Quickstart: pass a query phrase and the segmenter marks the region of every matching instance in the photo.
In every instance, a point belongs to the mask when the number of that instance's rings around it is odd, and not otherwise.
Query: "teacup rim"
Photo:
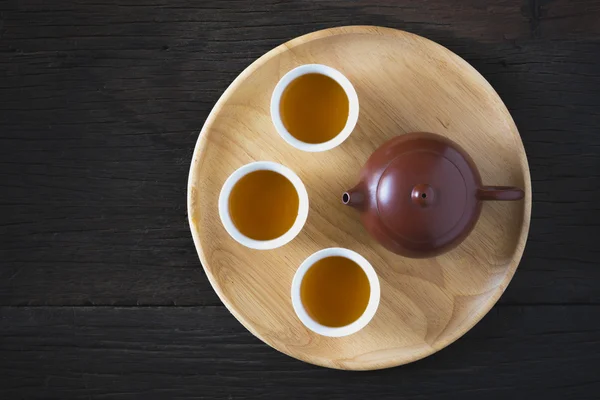
[[[358,96],[354,87],[350,81],[343,73],[332,67],[322,64],[303,64],[287,72],[278,82],[273,91],[270,106],[271,119],[278,133],[287,143],[300,150],[308,152],[321,152],[333,149],[343,143],[350,135],[355,128],[358,120],[359,112],[359,103]],[[348,97],[349,107],[349,113],[348,118],[344,127],[336,136],[328,141],[321,143],[307,143],[300,140],[293,136],[287,129],[283,123],[280,112],[280,104],[283,93],[290,83],[299,77],[311,73],[315,73],[327,76],[335,80],[342,88]]]
[[[291,288],[291,297],[294,310],[297,316],[305,327],[318,334],[329,337],[341,337],[350,335],[355,333],[367,326],[374,316],[379,306],[381,293],[380,285],[378,276],[375,270],[371,264],[365,257],[354,251],[346,248],[334,247],[320,250],[312,254],[307,258],[303,262],[298,268],[293,278]],[[370,289],[370,294],[366,309],[359,318],[346,326],[338,327],[332,327],[323,325],[314,320],[308,313],[302,302],[301,295],[301,285],[306,273],[316,262],[325,258],[334,256],[339,256],[347,258],[353,261],[363,269],[369,281]]]
[[[271,250],[282,246],[288,243],[296,237],[301,231],[304,226],[308,216],[309,206],[309,200],[307,191],[305,185],[295,172],[283,165],[272,161],[255,161],[244,165],[235,170],[227,179],[223,185],[219,195],[218,206],[219,214],[222,224],[229,235],[239,243],[249,248],[259,250]],[[291,228],[281,236],[277,238],[269,240],[257,240],[249,237],[240,232],[233,222],[229,210],[229,197],[234,186],[241,178],[251,173],[260,170],[267,170],[276,172],[287,178],[292,184],[297,192],[299,199],[298,214]]]

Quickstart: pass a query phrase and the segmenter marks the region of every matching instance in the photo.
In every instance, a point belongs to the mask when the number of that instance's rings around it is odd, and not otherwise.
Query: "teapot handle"
[[[520,188],[508,186],[483,186],[477,189],[477,198],[480,200],[511,201],[523,199],[524,195],[524,191]]]

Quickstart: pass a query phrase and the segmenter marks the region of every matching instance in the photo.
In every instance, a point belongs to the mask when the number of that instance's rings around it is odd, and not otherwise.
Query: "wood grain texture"
[[[354,400],[364,398],[421,400],[426,399],[454,400],[458,397],[466,400],[495,399],[596,400],[600,389],[598,370],[600,355],[598,306],[508,306],[495,309],[459,341],[430,357],[410,365],[381,371],[361,373],[326,369],[299,362],[267,347],[242,327],[223,307],[147,308],[78,307],[72,308],[25,307],[0,309],[0,348],[3,358],[0,364],[0,395],[4,399],[31,398],[88,399],[189,399],[194,398],[269,399],[274,398]]]
[[[323,30],[297,38],[272,50],[247,68],[229,87],[217,103],[203,128],[193,156],[188,186],[188,211],[192,234],[203,266],[218,296],[244,326],[271,346],[296,358],[323,366],[346,369],[379,369],[414,361],[441,349],[461,336],[492,307],[508,285],[521,258],[527,237],[531,210],[531,191],[528,165],[519,134],[506,108],[488,83],[466,62],[444,48],[424,38],[398,30],[361,26]],[[356,211],[341,204],[341,195],[357,183],[361,168],[375,149],[393,137],[412,132],[435,132],[451,139],[473,157],[485,185],[517,186],[525,190],[525,200],[517,202],[484,202],[481,216],[473,231],[458,248],[435,258],[411,259],[391,253],[370,237],[361,224]],[[344,338],[328,338],[317,335],[303,326],[293,311],[290,294],[293,275],[302,262],[313,253],[328,247],[342,247],[357,251],[373,265],[381,283],[381,301],[374,319],[360,332]],[[230,237],[221,223],[218,211],[219,192],[229,175],[246,163],[263,160],[277,162],[292,169],[303,181],[309,194],[310,208],[307,221],[299,235],[287,245],[271,251],[258,251],[244,247]],[[360,104],[358,123],[351,135],[343,144],[328,152],[312,153],[298,151],[279,137],[270,119],[270,100],[274,87],[285,73],[299,65],[321,63],[341,71],[355,87]]]
[[[314,0],[310,1],[168,0],[10,0],[0,2],[0,305],[11,305],[14,318],[2,320],[3,345],[0,360],[0,398],[230,398],[313,397],[325,392],[338,399],[369,397],[372,392],[382,398],[456,398],[493,398],[597,399],[597,308],[583,305],[600,305],[598,230],[600,223],[600,69],[600,0],[427,0]],[[517,274],[493,311],[461,340],[433,356],[405,367],[360,375],[316,368],[297,362],[259,343],[223,309],[207,318],[186,313],[187,308],[169,307],[150,314],[148,305],[221,305],[199,264],[187,223],[185,204],[188,165],[201,126],[220,95],[240,72],[265,52],[294,37],[335,25],[385,25],[419,34],[440,43],[471,63],[492,85],[507,106],[521,134],[531,168],[534,204],[529,240]],[[88,308],[84,319],[75,306],[76,326],[71,323],[72,307],[16,309],[24,305],[127,305],[141,308],[117,309],[122,318],[102,307]],[[213,332],[223,332],[221,339],[194,341],[193,350],[182,347],[199,332],[183,337],[183,329],[197,323]],[[72,338],[75,332],[87,342],[58,343],[59,335]],[[153,332],[153,339],[143,341],[150,328],[170,326]],[[236,332],[243,339],[223,340]]]
[[[122,2],[104,1],[88,2],[26,0],[0,3],[0,72],[0,160],[2,265],[0,269],[0,304],[25,305],[166,305],[221,304],[204,275],[189,235],[185,207],[187,171],[199,130],[221,93],[246,66],[270,49],[294,37],[329,26],[355,24],[386,25],[423,35],[451,49],[473,65],[499,93],[519,128],[530,163],[535,204],[529,241],[519,272],[499,303],[503,304],[600,303],[598,253],[595,236],[600,220],[600,138],[598,134],[600,101],[600,41],[596,24],[579,22],[599,19],[598,1],[571,2],[429,1],[426,7],[417,2],[363,1],[264,2],[242,3],[236,1]]]

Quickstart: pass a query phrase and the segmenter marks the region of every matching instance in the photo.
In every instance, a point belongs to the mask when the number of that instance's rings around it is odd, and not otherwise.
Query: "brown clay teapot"
[[[385,143],[372,154],[362,169],[359,183],[341,196],[343,203],[354,207],[360,211],[363,224],[369,233],[387,249],[401,255],[418,258],[438,255],[456,246],[471,232],[481,212],[481,200],[521,200],[524,196],[523,190],[515,187],[493,186],[483,186],[479,173],[472,159],[455,143],[444,137],[431,133],[417,132],[396,137]]]

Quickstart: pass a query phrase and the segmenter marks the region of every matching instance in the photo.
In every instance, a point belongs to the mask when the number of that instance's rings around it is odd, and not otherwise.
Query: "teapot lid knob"
[[[413,203],[422,207],[427,207],[433,204],[435,197],[435,193],[433,189],[430,185],[426,184],[418,184],[412,189],[411,196]]]

